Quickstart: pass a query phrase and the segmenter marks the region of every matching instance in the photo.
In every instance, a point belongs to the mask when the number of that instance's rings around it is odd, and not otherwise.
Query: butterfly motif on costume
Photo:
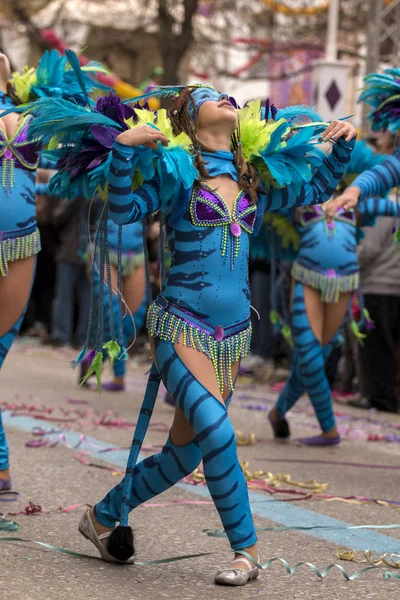
[[[249,234],[253,234],[257,210],[256,204],[251,204],[246,191],[241,190],[236,197],[233,204],[233,209],[231,213],[223,197],[210,187],[204,184],[194,187],[190,204],[190,210],[191,220],[194,226],[200,227],[209,226],[222,226],[223,230],[221,248],[221,253],[223,258],[227,257],[227,252],[229,237],[233,238],[231,246],[231,268],[233,268],[234,260],[239,255],[240,241],[242,230]]]

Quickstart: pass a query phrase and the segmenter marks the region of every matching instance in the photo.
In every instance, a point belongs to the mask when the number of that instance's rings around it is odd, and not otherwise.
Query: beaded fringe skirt
[[[359,272],[347,275],[341,275],[332,269],[321,271],[312,270],[305,267],[296,261],[293,265],[291,273],[293,279],[320,291],[321,295],[321,300],[326,303],[338,303],[340,294],[346,292],[352,292],[357,290],[360,284],[359,277]]]
[[[219,388],[221,392],[226,388],[233,390],[232,369],[232,364],[238,362],[250,352],[251,328],[250,318],[225,328],[220,326],[214,327],[188,311],[169,302],[160,294],[155,301],[149,307],[147,315],[147,327],[150,334],[154,337],[173,343],[181,342],[184,346],[194,348],[203,353],[211,360],[214,368]]]
[[[36,225],[28,230],[19,230],[11,232],[4,232],[0,231],[0,272],[1,276],[8,276],[8,263],[16,260],[30,257],[37,254],[41,250],[40,235]]]

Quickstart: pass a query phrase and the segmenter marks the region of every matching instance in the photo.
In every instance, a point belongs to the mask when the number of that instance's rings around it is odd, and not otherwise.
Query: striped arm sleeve
[[[361,214],[365,216],[377,216],[396,217],[400,217],[400,204],[388,198],[381,198],[371,197],[367,199],[360,201],[357,207],[357,211]]]
[[[42,156],[40,156],[39,168],[44,169],[48,169],[55,170],[57,162],[49,159]]]
[[[35,183],[35,194],[37,195],[41,195],[43,196],[48,194],[48,183]]]
[[[267,194],[266,211],[297,206],[316,204],[322,204],[330,198],[335,190],[343,175],[350,159],[351,153],[355,143],[355,139],[347,142],[341,138],[332,146],[332,151],[324,160],[315,172],[311,181],[303,184],[299,194],[289,187],[280,189],[272,188]]]
[[[134,192],[132,190],[132,178],[134,170],[134,148],[115,142],[112,151],[112,158],[107,178],[108,186],[109,214],[113,221],[119,225],[143,220],[145,216],[153,213],[160,208],[159,188],[157,183],[152,181],[144,184]]]
[[[364,198],[372,196],[383,196],[389,192],[394,187],[400,185],[400,149],[397,149],[393,154],[389,156],[381,163],[359,175],[350,186],[353,187],[358,187],[361,192],[360,198]]]

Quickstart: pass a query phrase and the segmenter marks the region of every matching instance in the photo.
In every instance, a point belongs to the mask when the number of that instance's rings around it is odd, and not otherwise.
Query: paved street
[[[75,353],[68,350],[51,350],[22,340],[14,347],[1,372],[0,403],[9,405],[3,414],[10,447],[14,488],[20,495],[16,502],[0,502],[0,513],[23,513],[30,502],[41,507],[41,514],[8,516],[19,524],[19,532],[1,533],[0,554],[0,600],[160,600],[216,600],[228,598],[278,600],[349,599],[399,600],[400,580],[383,578],[385,571],[396,571],[384,566],[349,582],[335,569],[322,581],[307,567],[302,567],[293,575],[288,575],[281,564],[274,563],[253,583],[238,589],[214,587],[213,576],[217,568],[229,564],[230,556],[226,539],[207,536],[202,530],[220,528],[219,519],[204,485],[181,484],[131,514],[131,523],[136,533],[138,561],[149,561],[182,555],[210,552],[208,556],[149,566],[114,566],[89,557],[77,558],[30,543],[13,542],[12,537],[39,541],[76,552],[96,556],[95,548],[78,534],[77,524],[86,504],[94,504],[117,482],[126,459],[133,430],[125,424],[135,422],[145,386],[148,363],[129,362],[128,390],[120,395],[77,388],[75,374],[68,365]],[[248,471],[290,475],[292,482],[282,483],[270,477],[269,486],[305,493],[307,489],[297,484],[312,481],[329,484],[324,495],[346,497],[353,496],[397,502],[393,504],[304,497],[298,494],[270,493],[252,489],[250,493],[257,528],[280,526],[321,527],[306,531],[259,532],[261,561],[274,557],[284,558],[292,567],[300,561],[312,562],[321,570],[337,561],[337,549],[342,545],[357,551],[357,559],[362,560],[364,550],[372,550],[376,555],[400,553],[400,530],[345,529],[351,525],[388,525],[400,523],[400,443],[365,439],[387,435],[400,439],[400,417],[371,414],[335,405],[345,440],[339,448],[313,450],[298,446],[296,438],[317,432],[307,399],[302,400],[297,411],[289,415],[294,439],[288,444],[274,443],[265,416],[276,395],[264,386],[253,385],[247,380],[239,382],[230,410],[232,421],[245,438],[254,432],[255,444],[239,446],[240,460],[248,462]],[[143,455],[148,455],[165,440],[173,412],[160,395],[150,430],[145,441]],[[347,573],[354,573],[367,565],[341,561]],[[33,439],[38,447],[27,446]],[[73,506],[69,512],[59,510]]]

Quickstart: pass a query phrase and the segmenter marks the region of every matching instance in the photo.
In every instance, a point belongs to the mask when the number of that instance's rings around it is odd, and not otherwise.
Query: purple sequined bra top
[[[306,206],[297,210],[297,218],[299,222],[302,226],[307,226],[312,224],[318,221],[325,221],[325,212],[322,206],[317,205],[315,206]],[[343,208],[339,208],[336,212],[333,218],[334,220],[338,220],[352,225],[356,225],[356,215],[354,210],[347,210]]]
[[[223,231],[221,241],[221,254],[224,259],[228,256],[230,244],[231,268],[233,268],[234,262],[239,255],[240,243],[240,237],[243,231],[249,234],[253,234],[257,211],[257,205],[251,202],[246,192],[241,190],[236,197],[233,203],[232,213],[223,197],[210,187],[203,183],[194,187],[190,204],[190,212],[192,224],[198,227],[222,227]]]
[[[5,190],[7,195],[11,194],[15,181],[15,168],[31,171],[37,170],[39,163],[39,152],[41,144],[39,140],[28,140],[28,130],[31,117],[26,117],[18,127],[13,136],[9,138],[5,130],[0,126],[0,165],[1,185]]]

